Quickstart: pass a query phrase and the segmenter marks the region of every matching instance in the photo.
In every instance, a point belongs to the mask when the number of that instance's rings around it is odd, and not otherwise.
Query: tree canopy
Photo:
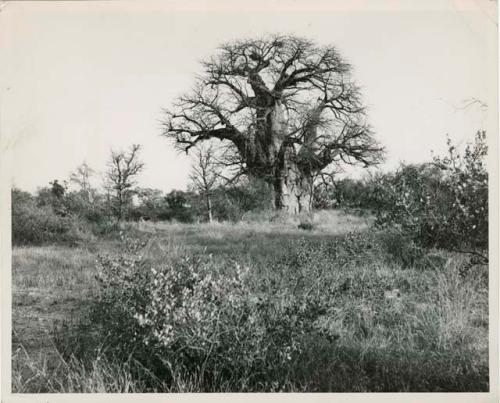
[[[288,195],[299,196],[313,193],[309,186],[315,175],[333,164],[341,163],[371,165],[381,161],[383,149],[377,142],[367,121],[359,89],[351,77],[351,67],[341,56],[335,46],[320,46],[307,39],[289,35],[272,35],[259,39],[245,39],[222,45],[214,56],[202,62],[203,73],[197,77],[192,91],[180,97],[171,109],[165,110],[164,135],[172,139],[180,150],[187,151],[201,141],[215,138],[222,140],[226,148],[226,165],[236,166],[239,172],[261,178],[272,185],[277,194],[276,207],[286,207]]]

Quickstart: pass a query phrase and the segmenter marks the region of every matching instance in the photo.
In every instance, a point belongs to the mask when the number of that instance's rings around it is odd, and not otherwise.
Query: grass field
[[[317,213],[314,229],[307,231],[299,229],[295,221],[196,224],[141,223],[131,225],[130,234],[150,239],[143,252],[156,266],[185,255],[212,255],[216,262],[234,261],[251,268],[250,279],[285,281],[295,273],[276,272],[276,262],[284,261],[296,245],[306,249],[311,245],[334,245],[336,258],[325,256],[303,266],[310,278],[305,280],[318,289],[324,279],[335,292],[331,310],[323,318],[336,333],[331,341],[309,338],[299,358],[291,362],[285,380],[265,390],[374,392],[379,391],[488,391],[488,269],[483,266],[468,267],[465,257],[440,251],[416,251],[393,235],[375,232],[370,225],[370,219],[334,211]],[[94,351],[105,346],[106,340],[71,344],[73,328],[87,328],[92,339],[92,323],[85,323],[89,304],[99,291],[95,265],[97,255],[120,253],[120,241],[104,240],[76,247],[50,246],[13,248],[13,358],[13,392],[81,392],[200,391],[200,383],[192,379],[184,379],[167,385],[160,380],[153,385],[135,377],[129,362],[119,362],[104,358]],[[218,390],[259,390],[258,386],[233,383],[220,384]],[[63,351],[64,342],[73,355]]]

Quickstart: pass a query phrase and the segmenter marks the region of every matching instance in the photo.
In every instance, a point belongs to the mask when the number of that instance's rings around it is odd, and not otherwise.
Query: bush
[[[233,186],[221,187],[215,190],[213,196],[213,203],[214,217],[218,220],[222,220],[239,221],[243,219],[245,215],[250,212],[265,211],[270,209],[272,205],[272,198],[273,192],[269,190],[269,185],[262,181],[257,179],[247,179],[246,181],[238,185]]]
[[[190,223],[194,221],[194,211],[191,204],[192,200],[192,193],[174,190],[165,196],[165,200],[167,204],[168,208],[158,215],[158,218],[162,220],[173,220],[185,223]]]
[[[366,211],[374,211],[379,207],[380,199],[377,195],[378,194],[377,183],[377,174],[360,179],[343,178],[320,183],[315,187],[313,197],[313,208],[320,209],[341,208],[363,214]]]
[[[48,188],[43,188],[38,191],[37,196],[33,196],[29,193],[16,189],[12,189],[12,241],[14,245],[39,245],[51,243],[59,243],[72,245],[84,241],[92,240],[96,236],[103,236],[118,235],[118,226],[115,220],[111,216],[102,199],[96,197],[92,203],[80,192],[69,192],[57,199]]]
[[[175,380],[181,377],[198,383],[198,390],[211,391],[220,389],[221,385],[228,385],[233,390],[271,390],[286,381],[290,368],[299,362],[305,339],[313,334],[327,343],[335,339],[330,328],[325,327],[324,317],[333,301],[327,281],[322,282],[323,291],[318,292],[317,277],[298,289],[296,278],[302,279],[307,275],[300,270],[310,270],[309,261],[314,255],[304,251],[310,249],[308,245],[299,247],[297,258],[294,262],[275,263],[284,275],[294,263],[297,277],[289,282],[264,280],[249,282],[249,269],[234,262],[216,262],[210,256],[196,257],[192,256],[154,267],[140,254],[141,241],[128,247],[128,252],[118,257],[99,257],[98,269],[101,291],[95,316],[100,323],[110,345],[109,353],[126,357],[132,355],[159,377],[168,381],[174,387]],[[312,265],[317,269],[317,261]]]
[[[64,243],[74,243],[81,239],[82,234],[69,217],[64,217],[55,213],[49,205],[37,206],[34,198],[27,193],[14,189],[12,191],[12,243],[15,245],[38,245],[57,242]]]
[[[55,345],[68,365],[53,365],[65,370],[50,381],[61,390],[66,385],[88,385],[101,375],[97,369],[105,371],[105,383],[87,386],[86,391],[186,392],[273,391],[313,392],[392,391],[441,391],[488,390],[488,359],[484,339],[487,335],[487,268],[475,266],[474,271],[462,272],[466,258],[441,251],[442,257],[454,256],[432,271],[401,270],[400,263],[389,258],[398,254],[405,241],[394,232],[381,241],[379,233],[371,232],[324,238],[312,237],[295,241],[288,238],[281,248],[261,260],[252,258],[250,269],[229,260],[227,255],[214,257],[193,255],[178,257],[152,252],[152,245],[163,238],[149,240],[138,232],[122,254],[99,258],[99,279],[93,313],[89,321],[84,310],[77,317],[85,322],[60,329]],[[33,390],[33,374],[18,367],[18,379],[27,381],[18,383],[17,392]],[[47,385],[47,374],[42,371],[38,378],[41,385]],[[76,376],[66,381],[65,374]],[[395,337],[405,345],[394,343]]]
[[[445,158],[435,157],[432,164],[404,165],[396,172],[379,178],[378,185],[378,196],[380,200],[376,224],[381,227],[395,228],[418,245],[426,247],[437,247],[449,250],[469,253],[483,263],[487,261],[488,236],[488,178],[484,159],[487,151],[485,132],[478,132],[474,144],[468,144],[463,155],[458,154],[455,147],[448,140],[448,154]]]

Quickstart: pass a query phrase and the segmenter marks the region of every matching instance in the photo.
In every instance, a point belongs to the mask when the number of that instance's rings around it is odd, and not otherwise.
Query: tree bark
[[[208,221],[210,224],[213,220],[212,211],[212,205],[210,196],[208,193],[205,195],[206,201],[207,215]]]
[[[286,211],[291,214],[307,213],[311,211],[312,207],[313,187],[313,181],[312,177],[303,172],[301,172],[294,160],[285,155],[285,162],[283,167],[277,171],[277,173],[274,184],[275,198],[275,209]]]
[[[301,169],[297,163],[297,157],[293,144],[286,143],[285,122],[284,108],[279,100],[275,100],[272,105],[258,110],[256,130],[255,135],[250,137],[252,144],[248,144],[246,152],[246,163],[251,174],[266,181],[274,191],[274,207],[278,210],[282,210],[292,214],[296,214],[310,211],[312,207],[312,175]]]
[[[123,197],[122,190],[120,189],[117,190],[118,206],[118,221],[121,221],[123,217]]]

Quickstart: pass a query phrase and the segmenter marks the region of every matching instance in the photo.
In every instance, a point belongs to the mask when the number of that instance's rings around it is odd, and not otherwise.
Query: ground
[[[464,256],[437,251],[413,254],[413,250],[393,236],[374,230],[369,217],[335,211],[317,213],[311,230],[300,229],[296,220],[282,220],[255,222],[198,224],[152,223],[131,224],[132,232],[150,239],[145,251],[157,264],[176,255],[195,254],[209,254],[222,261],[233,260],[252,268],[255,276],[274,276],[272,263],[285,258],[292,246],[305,240],[310,245],[331,243],[335,240],[346,240],[340,244],[339,259],[325,265],[329,273],[323,273],[336,288],[334,314],[328,319],[335,330],[335,339],[330,345],[316,345],[313,340],[309,347],[311,351],[295,374],[297,380],[283,389],[295,391],[488,391],[488,273],[485,267],[468,267]],[[70,381],[61,379],[61,367],[67,364],[66,356],[57,349],[62,328],[70,327],[84,318],[88,303],[100,291],[95,278],[96,255],[119,253],[120,241],[109,239],[82,245],[69,247],[57,245],[34,247],[17,247],[13,249],[12,287],[13,299],[13,392],[92,392],[139,391],[124,369],[119,369],[123,382],[105,380],[114,377],[95,371],[81,372]]]

